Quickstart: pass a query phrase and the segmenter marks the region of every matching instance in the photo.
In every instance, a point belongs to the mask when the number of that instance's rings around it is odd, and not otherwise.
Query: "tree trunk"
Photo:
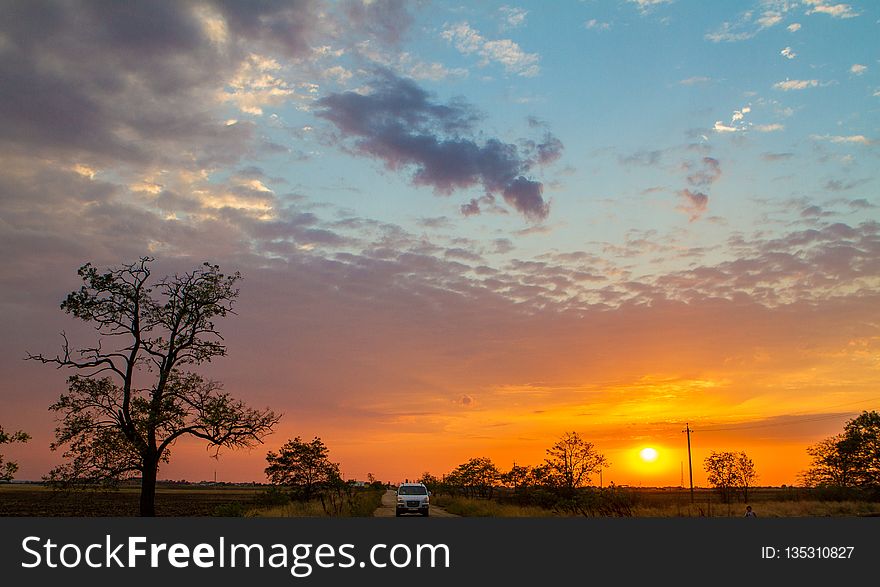
[[[155,510],[156,485],[158,470],[158,461],[150,462],[145,461],[144,465],[140,498],[140,516],[145,517],[155,517]]]

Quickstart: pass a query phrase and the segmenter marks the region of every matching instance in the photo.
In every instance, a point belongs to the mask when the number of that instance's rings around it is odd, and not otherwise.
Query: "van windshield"
[[[403,486],[399,488],[398,493],[400,495],[427,495],[427,491],[425,487],[421,486]]]

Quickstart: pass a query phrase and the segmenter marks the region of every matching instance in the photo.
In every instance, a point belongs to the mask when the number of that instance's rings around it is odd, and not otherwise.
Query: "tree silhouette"
[[[268,463],[265,472],[271,483],[289,487],[293,498],[298,500],[307,501],[319,495],[323,490],[340,482],[339,465],[330,461],[328,449],[319,437],[314,437],[312,441],[306,443],[298,436],[281,447],[277,453],[269,452],[266,457]]]
[[[235,286],[242,276],[221,274],[218,266],[206,263],[191,272],[165,277],[150,284],[150,257],[142,257],[138,262],[100,272],[89,263],[77,271],[85,285],[68,295],[61,306],[64,311],[94,326],[100,337],[96,345],[73,351],[64,332],[62,353],[54,358],[30,354],[28,358],[78,371],[68,379],[68,390],[50,409],[61,415],[52,449],[64,448],[65,463],[49,472],[49,480],[63,486],[118,483],[121,479],[141,476],[140,515],[154,517],[157,473],[160,463],[168,463],[171,446],[184,435],[205,440],[217,456],[221,448],[251,446],[271,431],[281,417],[268,410],[254,410],[222,391],[221,385],[182,368],[199,365],[226,354],[226,347],[214,321],[233,313],[232,306],[239,293]]]
[[[704,461],[704,468],[707,473],[707,479],[710,484],[717,489],[725,503],[729,503],[737,490],[742,492],[744,500],[748,502],[748,489],[753,486],[758,476],[753,462],[745,452],[719,452],[713,451]]]
[[[822,486],[876,488],[880,487],[880,413],[873,411],[866,411],[846,423],[843,433],[823,440],[807,449],[808,453],[811,457],[811,466],[803,475],[804,483],[809,486]]]
[[[18,431],[10,433],[5,432],[2,426],[0,426],[0,445],[15,443],[24,443],[31,439],[29,435],[22,431]],[[11,461],[4,462],[3,454],[0,454],[0,481],[11,481],[18,469],[18,463]]]
[[[566,432],[555,445],[548,449],[544,467],[548,480],[552,485],[570,492],[577,488],[590,484],[592,473],[600,468],[608,468],[610,464],[606,457],[597,451],[593,444],[582,439],[577,432]]]

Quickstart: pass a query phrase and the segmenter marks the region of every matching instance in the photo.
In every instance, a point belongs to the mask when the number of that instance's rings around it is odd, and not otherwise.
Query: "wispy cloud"
[[[861,75],[869,68],[862,64],[853,64],[850,68],[850,72],[855,75]]]
[[[639,9],[642,14],[646,14],[655,8],[661,5],[671,3],[673,0],[628,0],[629,3],[637,5]]]
[[[505,28],[517,28],[523,25],[528,14],[528,11],[522,8],[505,5],[498,9],[503,18]]]
[[[724,22],[717,30],[705,34],[704,38],[715,43],[724,42],[735,42],[747,40],[753,38],[757,32],[749,31],[739,30],[737,26],[728,22]]]
[[[781,55],[790,60],[795,58],[798,54],[794,52],[791,47],[787,46],[782,50],[780,52]]]
[[[859,13],[855,12],[851,5],[842,3],[834,4],[827,3],[823,0],[803,0],[805,4],[813,7],[806,11],[806,14],[825,14],[835,18],[845,19],[858,17]]]
[[[800,23],[792,23],[786,27],[788,31],[792,32],[792,33],[796,32],[802,28],[802,27]]]
[[[811,135],[811,139],[819,141],[827,141],[836,144],[855,144],[868,145],[873,142],[863,135]]]
[[[448,79],[457,79],[466,78],[469,73],[467,69],[461,68],[450,68],[439,62],[424,61],[415,57],[408,52],[388,51],[376,46],[368,40],[358,43],[355,47],[355,51],[361,56],[380,66],[391,69],[405,76],[420,80],[440,81]]]
[[[526,77],[536,76],[540,71],[538,63],[540,58],[538,54],[524,52],[517,43],[509,39],[488,40],[466,22],[461,22],[443,30],[441,34],[442,38],[453,44],[457,50],[466,55],[477,54],[482,58],[480,65],[485,66],[492,62],[501,64],[507,72]]]
[[[776,89],[783,91],[802,90],[813,87],[817,87],[820,81],[813,79],[809,80],[787,80],[775,83],[773,87]]]
[[[706,84],[712,82],[712,78],[705,76],[694,76],[689,78],[683,79],[678,82],[681,85],[688,86],[692,86]]]
[[[611,24],[607,22],[601,22],[594,18],[589,20],[584,23],[585,28],[591,30],[605,31],[611,29]]]
[[[770,124],[755,125],[751,127],[754,131],[762,132],[775,132],[784,130],[784,125],[777,123],[772,123]]]

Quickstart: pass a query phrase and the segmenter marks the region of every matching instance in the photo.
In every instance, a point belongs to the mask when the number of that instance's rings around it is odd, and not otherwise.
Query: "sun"
[[[648,462],[654,462],[658,458],[658,454],[657,450],[651,447],[646,447],[640,451],[640,456],[643,461]]]

